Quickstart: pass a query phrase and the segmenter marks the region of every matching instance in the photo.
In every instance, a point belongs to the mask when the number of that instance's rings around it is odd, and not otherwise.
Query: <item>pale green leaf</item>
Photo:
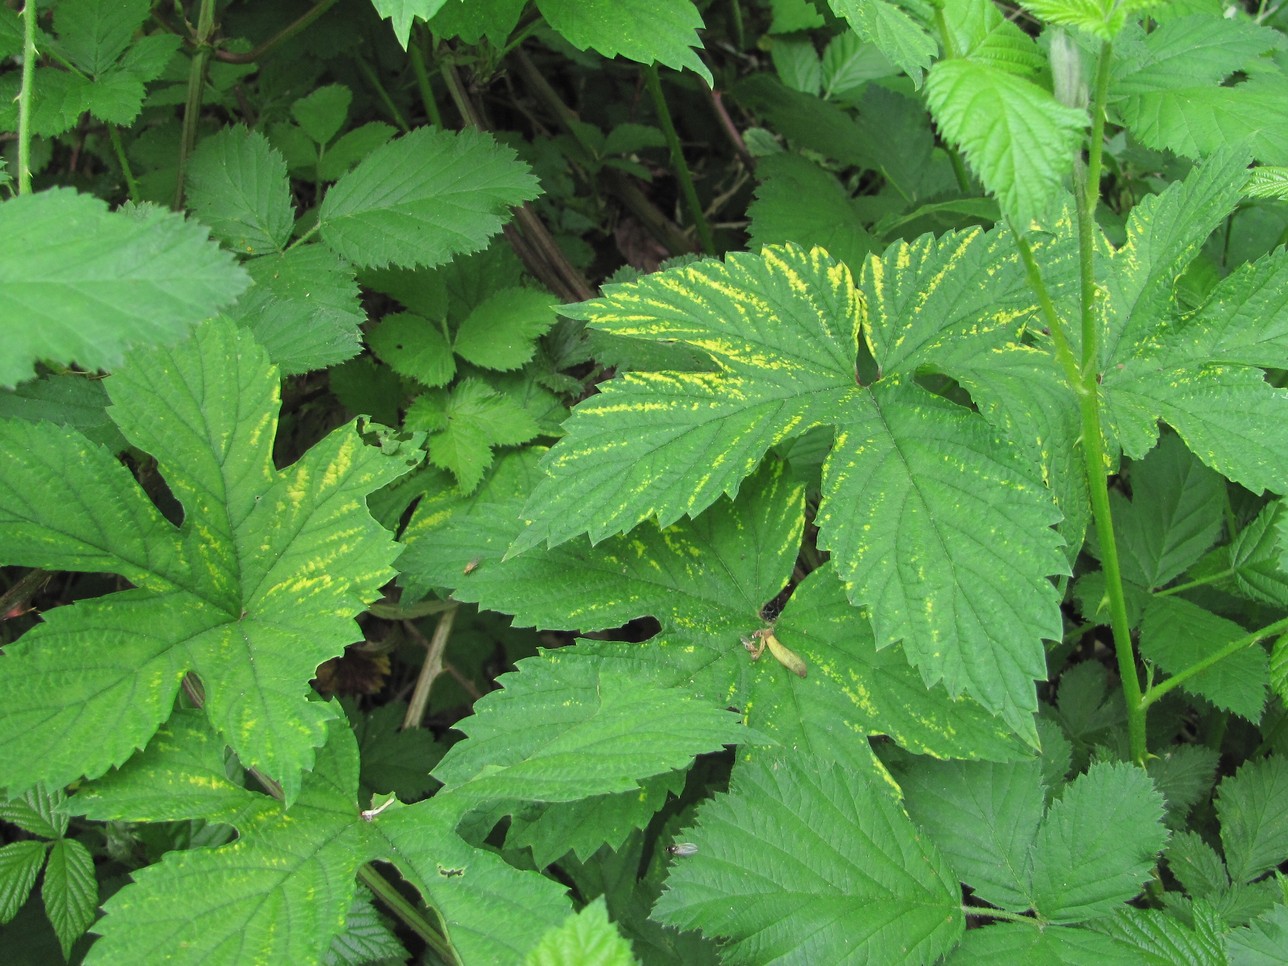
[[[1154,597],[1146,607],[1140,630],[1140,647],[1143,656],[1172,675],[1186,669],[1227,644],[1247,634],[1244,628],[1180,597]],[[1253,722],[1259,721],[1266,699],[1268,679],[1267,657],[1263,648],[1254,644],[1227,657],[1181,684],[1183,689]]]
[[[1210,920],[1201,914],[1192,915],[1192,925],[1157,909],[1141,909],[1128,906],[1119,909],[1109,918],[1096,921],[1092,927],[1113,938],[1134,957],[1132,961],[1146,966],[1223,966],[1226,962],[1223,939],[1224,924],[1218,923],[1214,929]]]
[[[946,45],[959,57],[964,57],[975,63],[990,66],[1020,77],[1035,79],[1049,69],[1047,62],[1048,56],[1039,50],[1033,39],[989,0],[959,0],[944,7],[943,18],[948,40]]]
[[[1162,822],[1164,800],[1145,773],[1130,763],[1094,763],[1088,771],[1066,786],[1061,798],[1052,803],[1036,837],[1033,852],[1032,898],[1035,911],[1052,922],[1075,922],[1110,913],[1121,904],[1137,895],[1155,866],[1157,854],[1166,844],[1167,834]]]
[[[523,966],[565,966],[572,963],[593,963],[597,966],[633,966],[637,961],[632,952],[631,945],[609,921],[606,904],[601,897],[578,912],[570,915],[561,926],[546,933],[539,944],[526,955]]]
[[[32,374],[34,361],[75,362],[88,369],[115,368],[128,345],[173,342],[191,325],[230,303],[245,289],[249,280],[229,255],[210,243],[203,228],[159,208],[140,208],[133,215],[109,212],[104,202],[65,188],[0,201],[0,327],[8,334],[7,350],[0,358],[0,386],[11,386]]]
[[[1060,195],[1065,179],[1072,169],[1074,152],[1083,137],[1088,121],[1086,113],[1058,103],[1052,94],[1028,80],[990,65],[959,59],[939,60],[930,70],[926,83],[927,101],[943,136],[961,148],[988,191],[996,196],[1004,214],[1021,230],[1027,230],[1033,221],[1048,218],[1052,199]]]
[[[508,209],[537,197],[537,181],[511,148],[497,144],[489,135],[472,130],[457,133],[423,127],[376,149],[328,191],[319,211],[322,239],[348,261],[358,266],[381,267],[391,263],[402,266],[436,266],[457,255],[481,249],[509,218]]]
[[[590,795],[623,792],[638,788],[639,780],[687,766],[694,756],[742,741],[747,736],[736,715],[692,697],[683,690],[656,686],[657,672],[648,665],[567,660],[557,650],[519,662],[518,671],[504,677],[505,688],[476,702],[474,715],[456,725],[469,739],[454,746],[433,771],[448,792],[478,800],[573,801]]]
[[[1288,166],[1259,165],[1249,172],[1249,180],[1245,190],[1245,197],[1280,200],[1288,200]]]
[[[131,873],[134,881],[104,903],[105,916],[94,928],[101,935],[86,958],[89,963],[155,962],[170,958],[208,966],[251,962],[316,963],[342,928],[355,891],[354,869],[375,853],[369,823],[362,821],[355,802],[358,762],[355,743],[342,717],[328,724],[328,741],[289,812],[277,802],[234,842],[219,848],[169,851],[159,863]]]
[[[429,460],[434,465],[452,473],[461,489],[467,493],[476,489],[493,458],[493,447],[515,445],[526,442],[538,434],[539,428],[533,418],[515,399],[492,388],[480,379],[470,378],[461,381],[447,393],[427,394],[419,398],[406,412],[405,426],[428,431]]]
[[[307,245],[288,249],[284,252],[250,260],[244,266],[255,283],[226,314],[250,330],[285,376],[323,369],[354,357],[361,350],[361,326],[366,320],[352,269],[323,245]]]
[[[701,15],[690,0],[538,0],[537,5],[547,23],[575,47],[582,50],[592,48],[609,58],[619,55],[644,64],[659,63],[677,70],[688,68],[696,73],[710,85],[714,83],[712,76],[693,48],[701,48],[701,41],[697,33],[704,25]]]
[[[864,225],[852,197],[834,175],[800,155],[784,153],[761,159],[757,167],[758,184],[755,199],[747,210],[750,220],[750,243],[752,247],[789,242],[820,245],[836,258],[846,263],[856,275],[861,271],[865,256],[874,246],[874,241]]]
[[[1074,27],[1104,41],[1112,41],[1127,23],[1128,18],[1161,2],[1161,0],[1138,0],[1128,3],[1117,3],[1106,0],[1022,0],[1022,6],[1033,15],[1046,23]]]
[[[1032,680],[1047,676],[1043,639],[1058,639],[1062,634],[1058,595],[1047,577],[1069,569],[1052,526],[1059,517],[1032,464],[994,434],[981,417],[907,382],[889,378],[878,382],[863,406],[852,405],[824,472],[824,501],[819,511],[820,545],[831,551],[853,601],[869,608],[878,648],[900,641],[928,685],[942,680],[951,696],[964,690],[1032,743],[1036,737],[1031,715],[1038,705]]]
[[[417,18],[426,21],[433,17],[443,5],[446,0],[371,0],[376,11],[382,18],[390,20],[396,37],[403,48],[407,48],[413,20]]]
[[[149,0],[62,0],[55,9],[54,23],[60,49],[78,68],[91,75],[100,74],[116,62],[126,50],[136,32],[148,17],[150,6]]]
[[[988,762],[940,762],[918,758],[896,775],[904,794],[905,805],[912,819],[931,836],[955,874],[983,901],[1012,911],[1025,911],[1032,903],[1033,845],[1046,808],[1038,759],[1000,764]]]
[[[243,256],[283,250],[290,238],[295,219],[285,161],[264,135],[239,126],[224,129],[200,142],[189,161],[186,198],[195,215],[233,250]]]
[[[383,841],[379,857],[397,862],[405,878],[412,883],[440,916],[448,943],[463,963],[519,963],[550,929],[560,926],[573,909],[563,886],[539,873],[515,869],[493,851],[468,845],[454,832],[460,817],[460,803],[449,796],[437,797],[410,807],[396,807],[377,817],[371,825]]]
[[[1281,805],[1288,800],[1288,762],[1278,756],[1246,762],[1236,774],[1223,780],[1219,787],[1215,806],[1221,825],[1221,839],[1231,879],[1237,884],[1250,881],[1288,859],[1288,814]]]
[[[535,340],[556,322],[555,309],[557,301],[550,293],[530,288],[506,288],[492,294],[479,303],[462,321],[455,334],[454,351],[465,360],[483,368],[502,371],[517,369],[529,361],[536,350]]]
[[[387,315],[367,333],[366,340],[371,349],[394,371],[429,387],[443,386],[450,382],[457,369],[450,340],[441,325],[419,315],[407,312]]]
[[[23,441],[30,460],[7,462],[0,471],[0,488],[27,494],[0,504],[0,524],[31,564],[126,573],[136,588],[46,612],[44,622],[10,645],[0,695],[6,709],[0,736],[21,752],[4,756],[1,785],[21,789],[43,780],[60,786],[84,774],[94,778],[141,747],[170,714],[181,677],[189,669],[201,676],[211,722],[247,765],[257,765],[282,782],[290,799],[332,712],[307,696],[314,669],[360,635],[351,618],[378,596],[398,547],[366,511],[366,494],[400,476],[419,459],[415,442],[380,449],[365,446],[353,424],[334,430],[291,467],[278,471],[272,460],[278,408],[278,377],[260,348],[231,322],[215,320],[178,347],[137,350],[109,381],[113,419],[133,445],[152,455],[184,513],[183,525],[174,528],[120,477],[108,482],[94,478],[112,459],[66,430]],[[85,507],[103,508],[69,516],[62,493],[81,482]],[[30,423],[8,422],[4,432],[25,432]]]
[[[568,436],[553,448],[543,464],[551,477],[538,485],[523,512],[535,521],[516,541],[514,553],[547,539],[554,546],[584,531],[596,542],[654,515],[664,528],[685,514],[696,515],[724,493],[735,494],[742,478],[750,474],[770,446],[835,419],[857,395],[853,371],[861,303],[847,271],[818,249],[810,252],[790,247],[767,249],[762,255],[730,254],[725,262],[705,261],[649,275],[630,285],[606,286],[604,297],[560,310],[610,333],[655,341],[677,340],[700,349],[711,357],[718,372],[630,372],[600,386],[601,392],[577,406],[567,426]]]
[[[54,929],[65,957],[70,957],[72,946],[83,934],[94,918],[98,904],[98,885],[95,875],[93,857],[82,843],[74,839],[60,839],[51,843],[42,886],[42,900],[48,917]]]
[[[1112,66],[1110,96],[1117,98],[1218,84],[1237,71],[1243,70],[1258,56],[1285,46],[1282,34],[1245,18],[1230,18],[1200,14],[1168,20],[1147,31],[1136,25],[1130,29]],[[1081,0],[1099,5],[1100,0]]]
[[[327,145],[345,124],[352,98],[352,92],[346,85],[332,84],[317,88],[305,97],[294,102],[291,107],[291,114],[304,132],[319,146]]]
[[[31,840],[21,840],[0,847],[0,925],[11,921],[25,903],[45,862],[46,852],[50,843]]]
[[[937,52],[937,44],[924,28],[898,6],[885,0],[828,0],[829,5],[835,14],[844,18],[859,36],[875,45],[891,63],[909,75],[917,86],[921,84],[922,75]]]
[[[1163,587],[1197,561],[1215,541],[1223,528],[1224,483],[1219,475],[1201,464],[1175,435],[1168,435],[1145,459],[1132,465],[1130,475],[1131,501],[1119,491],[1110,492],[1110,503],[1124,578],[1151,589]]]
[[[873,773],[857,773],[802,756],[774,760],[761,756],[735,767],[729,792],[699,806],[695,827],[683,835],[699,852],[676,864],[653,914],[667,924],[682,929],[699,928],[708,936],[725,938],[724,959],[731,963],[767,963],[783,958],[806,962],[833,962],[839,949],[858,962],[931,963],[949,950],[964,933],[959,884],[933,844],[917,831]]]

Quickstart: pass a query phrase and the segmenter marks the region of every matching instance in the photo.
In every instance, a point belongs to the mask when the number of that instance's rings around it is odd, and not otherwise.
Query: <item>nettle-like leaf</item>
[[[359,634],[351,618],[378,595],[398,548],[365,509],[365,495],[405,473],[417,460],[416,446],[367,447],[352,424],[336,429],[287,470],[275,470],[272,455],[278,408],[279,377],[255,342],[230,322],[216,319],[175,349],[138,349],[108,381],[112,418],[132,444],[153,456],[185,515],[177,528],[165,519],[112,454],[72,432],[21,421],[0,422],[5,447],[25,455],[0,469],[0,532],[7,561],[20,565],[118,573],[135,588],[44,613],[44,622],[7,649],[0,691],[6,711],[0,732],[15,748],[0,767],[0,785],[19,791],[41,781],[60,786],[82,775],[98,776],[142,746],[169,715],[181,680],[189,670],[201,677],[211,721],[245,763],[263,768],[293,795],[334,711],[307,696],[316,665],[339,654]]]
[[[1280,756],[1245,763],[1236,774],[1223,780],[1218,791],[1215,808],[1221,824],[1221,839],[1230,876],[1235,883],[1249,882],[1288,859],[1288,817],[1280,805],[1288,794],[1288,763]]]
[[[524,966],[559,966],[570,963],[594,963],[603,966],[633,966],[637,961],[633,955],[630,943],[626,941],[609,920],[605,902],[601,897],[567,919],[563,925],[548,932],[524,960]]]
[[[226,313],[253,334],[285,376],[328,367],[352,358],[361,351],[361,325],[366,321],[353,269],[326,247],[314,244],[291,248],[280,254],[271,254],[249,260],[243,265],[255,283]]]
[[[937,52],[937,44],[921,25],[896,4],[882,0],[827,0],[835,15],[844,17],[858,36],[870,42],[893,64],[909,75],[918,86],[926,69]]]
[[[693,48],[702,48],[697,32],[704,27],[701,15],[690,0],[538,0],[537,6],[548,23],[572,45],[581,50],[592,48],[607,57],[623,56],[644,64],[660,63],[677,70],[689,68],[710,84],[714,83],[710,72]]]
[[[55,189],[0,202],[0,325],[8,334],[5,351],[0,357],[0,387],[12,386],[32,375],[34,361],[75,362],[88,369],[115,368],[128,346],[176,341],[187,328],[233,301],[249,284],[245,273],[210,241],[205,230],[168,211],[147,207],[109,213],[104,201],[66,189]]]
[[[1036,17],[1047,23],[1074,27],[1102,40],[1113,40],[1132,17],[1158,4],[1160,0],[1135,0],[1123,3],[1115,3],[1104,0],[1022,0],[1022,6]]]
[[[1034,307],[1011,247],[1002,233],[966,233],[893,246],[883,260],[869,259],[861,294],[846,269],[824,254],[787,246],[657,273],[630,285],[605,287],[605,297],[560,310],[611,333],[655,341],[674,340],[710,354],[715,372],[627,372],[574,410],[567,433],[542,462],[550,477],[537,486],[523,511],[530,523],[511,547],[514,554],[545,540],[554,546],[583,531],[595,542],[653,515],[663,527],[708,507],[722,492],[734,494],[770,446],[821,425],[837,426],[836,441],[825,468],[819,543],[831,551],[853,602],[868,607],[879,648],[901,641],[929,685],[942,679],[952,696],[966,690],[1020,733],[1033,739],[1034,679],[1046,675],[1041,639],[1061,634],[1057,596],[1046,576],[1068,571],[1052,526],[1058,516],[1033,464],[992,430],[983,417],[917,386],[911,374],[928,365],[951,366],[1011,340]],[[855,384],[856,341],[866,302],[872,315],[864,334],[883,377],[869,387]]]
[[[474,714],[457,725],[470,739],[453,747],[432,772],[454,796],[481,800],[568,802],[595,795],[637,790],[639,780],[687,766],[696,755],[748,739],[736,715],[678,689],[658,686],[656,671],[640,661],[634,668],[620,662],[567,660],[559,650],[519,662],[517,670],[504,678],[505,688],[476,702]]]
[[[762,963],[790,958],[819,963],[835,959],[837,949],[860,962],[930,963],[949,950],[964,932],[959,883],[933,844],[913,827],[873,769],[861,773],[806,756],[740,762],[732,774],[730,791],[699,807],[696,826],[682,835],[699,850],[674,867],[653,914],[668,925],[727,939],[722,958],[729,963]]]
[[[1161,588],[1194,564],[1219,536],[1223,523],[1224,483],[1218,475],[1200,463],[1175,435],[1168,435],[1145,459],[1132,465],[1130,478],[1132,497],[1130,501],[1117,490],[1109,495],[1124,578],[1149,589]]]
[[[200,220],[211,228],[213,234],[238,253],[253,254],[283,250],[290,238],[295,221],[285,160],[262,133],[238,126],[224,129],[200,143],[190,159],[186,197],[189,205]]]
[[[414,19],[426,21],[435,15],[444,4],[445,0],[371,0],[375,10],[382,18],[390,20],[396,37],[405,50],[408,45],[410,32]]]
[[[480,379],[469,377],[451,389],[423,394],[408,409],[403,423],[407,428],[426,431],[430,463],[453,474],[462,492],[470,493],[478,486],[493,459],[494,447],[516,445],[529,441],[541,431],[537,422],[513,396],[496,390]]]
[[[367,267],[440,265],[455,255],[480,250],[508,219],[508,209],[537,197],[537,183],[527,165],[517,159],[512,148],[500,145],[488,135],[471,129],[455,133],[435,128],[421,128],[377,148],[328,190],[318,214],[323,241],[352,264]]]
[[[1133,135],[1150,148],[1171,150],[1188,158],[1202,158],[1233,143],[1249,143],[1258,157],[1275,165],[1288,158],[1288,137],[1285,133],[1288,111],[1283,99],[1288,83],[1269,55],[1284,48],[1284,35],[1245,18],[1225,18],[1215,11],[1166,21],[1147,32],[1140,25],[1124,29],[1112,68],[1110,102]],[[1235,73],[1249,75],[1239,83],[1229,83]]]
[[[536,340],[554,324],[556,299],[547,292],[518,286],[505,288],[486,297],[466,315],[453,330],[414,313],[398,313],[387,316],[368,333],[368,345],[395,371],[430,387],[446,385],[458,371],[455,356],[481,368],[499,371],[515,370],[531,360],[536,350]]]
[[[1140,629],[1140,646],[1142,655],[1172,675],[1189,667],[1224,645],[1247,635],[1247,630],[1181,597],[1153,597],[1145,608]],[[1184,682],[1183,689],[1254,722],[1259,720],[1266,700],[1269,670],[1266,652],[1259,646],[1253,645],[1236,652]]]
[[[911,763],[900,777],[910,815],[933,836],[954,871],[985,901],[1017,913],[1031,909],[1045,922],[1075,923],[1107,915],[1139,893],[1168,837],[1162,822],[1163,800],[1144,771],[1127,764],[1099,763],[1067,785],[1058,799],[1045,807],[1038,762],[997,763],[935,762],[923,759]]]
[[[134,873],[134,881],[104,904],[105,916],[94,928],[100,935],[88,963],[149,962],[164,958],[190,963],[315,962],[346,927],[346,915],[356,894],[356,868],[373,858],[397,862],[409,879],[441,914],[446,937],[466,961],[512,961],[536,943],[545,929],[562,921],[570,907],[561,887],[541,876],[513,869],[494,854],[468,845],[453,832],[460,810],[450,799],[433,799],[412,807],[394,806],[375,816],[362,816],[357,801],[359,764],[355,741],[342,716],[327,724],[327,741],[291,809],[222,779],[222,743],[198,714],[176,719],[182,727],[164,730],[144,752],[73,799],[72,810],[103,820],[146,821],[206,817],[210,807],[240,829],[238,840],[220,848],[169,852],[160,863]],[[183,806],[161,802],[151,789],[164,783],[203,787],[202,799]],[[498,907],[510,913],[496,921]]]
[[[1173,427],[1197,457],[1222,475],[1258,493],[1267,489],[1288,493],[1288,393],[1266,382],[1262,367],[1282,367],[1288,360],[1288,254],[1280,250],[1235,271],[1217,285],[1204,305],[1184,318],[1177,317],[1172,291],[1174,280],[1213,230],[1237,204],[1246,175],[1246,157],[1232,150],[1213,157],[1184,180],[1136,206],[1128,221],[1128,243],[1114,254],[1104,307],[1107,321],[1102,390],[1113,427],[1124,453],[1138,459],[1156,443],[1160,418]]]
[[[1045,221],[1053,199],[1060,197],[1064,180],[1072,169],[1074,153],[1089,123],[1085,112],[1060,104],[1053,95],[1033,82],[987,63],[958,58],[941,60],[932,67],[926,81],[926,99],[944,137],[960,146],[988,191],[997,198],[1003,212],[1018,226],[1026,227],[1038,219]]]
[[[641,646],[578,644],[580,654],[593,650],[597,660],[645,661],[665,670],[667,682],[717,702],[743,708],[747,723],[787,744],[844,761],[869,757],[864,735],[887,735],[913,751],[948,757],[995,757],[1005,760],[1023,753],[1022,746],[974,701],[950,698],[942,688],[927,689],[900,646],[878,650],[867,617],[850,604],[830,565],[823,567],[796,587],[774,626],[777,641],[793,650],[807,665],[803,680],[765,652],[756,664],[741,641],[765,626],[761,608],[779,594],[792,573],[804,525],[803,490],[777,461],[769,461],[741,486],[737,500],[721,502],[694,521],[682,521],[660,531],[651,522],[593,547],[583,537],[557,548],[502,560],[500,556],[517,529],[517,503],[495,504],[470,516],[467,532],[473,543],[444,548],[442,558],[424,553],[412,558],[432,567],[420,575],[430,583],[455,586],[455,598],[516,615],[515,622],[548,628],[605,629],[648,615],[659,619],[661,635]]]

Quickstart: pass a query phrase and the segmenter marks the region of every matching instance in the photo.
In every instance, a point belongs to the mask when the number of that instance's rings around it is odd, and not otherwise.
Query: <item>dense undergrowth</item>
[[[0,743],[0,935],[5,962],[387,963],[1280,963],[1288,944],[1288,398],[1288,14],[1283,6],[1049,0],[323,0],[319,2],[57,0],[1,6],[0,399]]]

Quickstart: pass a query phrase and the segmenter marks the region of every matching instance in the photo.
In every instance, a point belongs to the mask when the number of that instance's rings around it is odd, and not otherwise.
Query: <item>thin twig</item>
[[[716,116],[719,123],[741,161],[748,170],[755,170],[756,160],[747,147],[741,133],[732,119],[723,103],[722,93],[714,90],[704,82],[701,87],[713,112]]]
[[[403,722],[403,729],[420,728],[433,682],[443,671],[443,656],[457,610],[455,605],[443,612],[438,621],[431,639],[427,641],[413,622],[405,621],[402,625],[412,637],[425,645],[427,649]]]
[[[316,20],[337,2],[334,0],[319,0],[312,8],[276,34],[247,53],[239,53],[223,50],[217,50],[214,56],[221,61],[234,64],[249,64],[254,63],[269,53],[279,45],[304,29]]]

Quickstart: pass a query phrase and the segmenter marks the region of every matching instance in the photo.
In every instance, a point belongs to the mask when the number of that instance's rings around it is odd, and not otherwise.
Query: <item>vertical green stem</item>
[[[215,0],[201,0],[196,36],[196,48],[190,69],[180,146],[174,208],[179,211],[183,205],[187,167],[196,142],[207,68],[212,54],[211,39],[214,33],[214,14]]]
[[[660,123],[669,146],[674,169],[704,252],[710,255],[716,254],[714,241],[691,176],[661,85],[656,66],[649,64],[644,69],[646,84],[654,102]]]
[[[358,57],[353,61],[365,79],[375,92],[379,100],[398,128],[404,133],[410,132],[410,128],[407,122],[389,94],[376,72],[364,58]]]
[[[1101,47],[1091,108],[1092,126],[1084,183],[1076,189],[1080,265],[1082,361],[1079,386],[1075,387],[1080,405],[1083,456],[1106,585],[1113,642],[1126,706],[1130,754],[1139,765],[1147,758],[1146,718],[1127,609],[1108,490],[1107,462],[1104,450],[1099,385],[1100,328],[1096,310],[1095,249],[1095,216],[1102,165],[1106,102],[1112,59],[1112,45],[1106,41]]]
[[[417,25],[415,42],[410,45],[408,52],[422,102],[429,120],[433,126],[440,129],[444,128],[441,112],[437,104],[428,75],[424,45],[426,34],[421,26]]]
[[[36,57],[35,38],[36,31],[37,5],[34,0],[27,0],[23,7],[24,36],[23,58],[19,99],[18,160],[18,191],[19,195],[31,193],[30,155],[31,141],[31,104],[34,81],[34,69]]]

